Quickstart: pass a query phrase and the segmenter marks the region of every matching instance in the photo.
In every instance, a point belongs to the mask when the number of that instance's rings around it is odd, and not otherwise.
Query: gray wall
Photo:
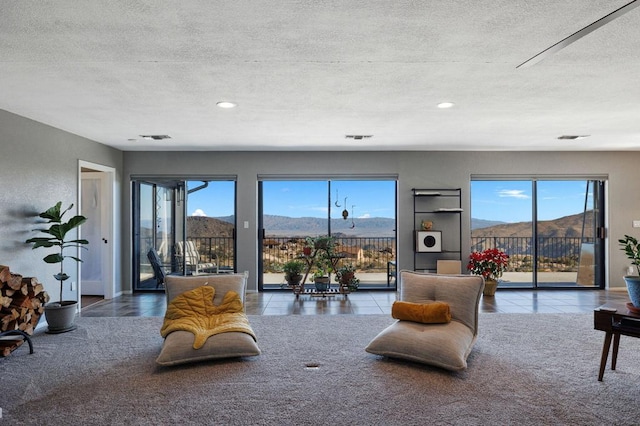
[[[312,175],[333,176],[378,174],[398,175],[398,252],[399,268],[412,268],[413,221],[411,187],[461,187],[463,191],[463,236],[469,235],[469,183],[471,175],[480,174],[502,175],[608,175],[608,286],[623,287],[622,277],[629,263],[615,243],[624,234],[640,235],[640,230],[631,228],[632,220],[640,220],[640,201],[636,195],[640,171],[637,166],[640,152],[593,152],[589,153],[557,152],[290,152],[122,152],[49,126],[0,110],[0,179],[3,188],[0,192],[0,264],[9,265],[14,272],[39,278],[51,293],[57,287],[52,277],[57,268],[42,262],[43,250],[32,251],[23,241],[32,236],[36,214],[61,199],[65,204],[78,202],[78,161],[82,160],[116,168],[117,191],[121,191],[120,238],[116,251],[116,290],[131,291],[131,227],[130,178],[131,174],[202,175],[238,175],[238,223],[249,221],[249,230],[238,226],[238,271],[250,271],[250,289],[257,289],[257,175]],[[469,240],[464,238],[463,247],[469,247]]]
[[[631,229],[632,219],[640,219],[640,200],[635,195],[639,173],[637,165],[640,153],[634,152],[611,153],[607,152],[576,153],[572,152],[323,152],[125,152],[124,157],[124,176],[127,181],[131,174],[154,175],[237,175],[237,223],[250,222],[249,230],[237,226],[238,270],[250,272],[250,290],[257,290],[257,175],[312,175],[333,176],[379,174],[398,175],[398,264],[400,269],[413,267],[413,203],[411,189],[415,187],[461,187],[463,194],[463,249],[470,246],[469,188],[471,175],[536,175],[540,176],[583,175],[608,176],[608,232],[610,236],[608,279],[610,287],[624,287],[622,278],[629,263],[617,247],[616,240],[624,234],[640,235],[640,230]],[[130,283],[130,245],[126,244],[123,256],[125,263],[123,271],[125,283]],[[124,211],[130,211],[130,187],[125,185],[123,197]],[[129,214],[123,217],[123,226],[130,234],[131,224]],[[463,259],[467,258],[469,252],[463,252]]]
[[[121,151],[5,111],[0,109],[0,181],[2,185],[0,192],[0,264],[8,265],[14,273],[37,277],[45,286],[54,301],[58,299],[58,287],[52,276],[58,271],[58,265],[47,265],[41,260],[48,252],[44,249],[32,250],[24,241],[28,238],[42,235],[32,230],[37,228],[36,222],[38,213],[52,206],[58,201],[62,201],[65,208],[73,202],[74,210],[69,213],[77,214],[78,199],[79,159],[115,168],[118,188],[122,183],[122,172],[123,155]],[[65,263],[65,272],[71,275],[71,280],[78,282],[75,262]],[[64,298],[76,300],[77,292],[65,291]],[[123,259],[118,256],[115,260],[120,272]],[[121,274],[115,276],[117,287],[121,287]],[[119,246],[116,253],[122,253]]]

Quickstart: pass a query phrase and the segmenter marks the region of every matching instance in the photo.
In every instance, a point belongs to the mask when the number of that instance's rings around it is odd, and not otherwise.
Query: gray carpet
[[[263,355],[255,358],[205,363],[174,368],[159,368],[154,361],[163,342],[159,334],[162,318],[79,318],[77,331],[59,335],[38,334],[34,337],[35,353],[29,356],[26,345],[0,361],[0,406],[3,410],[0,424],[100,425],[104,424],[327,425],[503,425],[512,424],[553,425],[637,425],[640,421],[640,340],[623,336],[617,371],[607,370],[603,382],[596,381],[603,333],[593,330],[592,314],[482,314],[479,339],[469,359],[469,369],[456,374],[416,364],[386,359],[366,353],[363,348],[381,329],[393,321],[387,316],[338,315],[334,316],[250,316]],[[309,363],[319,363],[317,370],[305,367]]]

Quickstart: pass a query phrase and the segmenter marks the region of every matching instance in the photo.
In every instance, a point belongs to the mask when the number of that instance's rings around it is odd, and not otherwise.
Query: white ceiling
[[[549,0],[453,1],[324,0],[260,1],[256,0],[200,1],[64,0],[48,1],[3,0],[0,4],[0,108],[123,150],[640,150],[640,7],[631,11],[535,65],[516,69],[518,64],[627,3],[630,0]],[[167,134],[173,138],[163,141],[142,140],[141,134]],[[237,101],[238,107],[226,111],[215,106],[221,100]],[[557,140],[559,135],[592,135],[582,140]],[[345,134],[374,135],[371,139],[347,140]],[[435,106],[444,100],[456,103],[452,109],[439,109]]]

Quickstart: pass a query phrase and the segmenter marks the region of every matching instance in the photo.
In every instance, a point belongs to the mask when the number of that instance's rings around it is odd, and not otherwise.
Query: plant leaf
[[[43,258],[43,260],[47,263],[59,263],[63,261],[64,257],[57,253],[53,254],[50,254]]]

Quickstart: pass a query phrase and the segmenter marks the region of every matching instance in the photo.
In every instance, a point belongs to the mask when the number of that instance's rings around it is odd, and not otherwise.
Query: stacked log
[[[36,278],[26,277],[11,273],[9,267],[0,264],[0,332],[12,330],[20,330],[32,336],[44,310],[44,306],[50,299],[42,284]],[[0,356],[7,356],[25,341],[22,339],[11,339],[7,340],[0,340]]]

